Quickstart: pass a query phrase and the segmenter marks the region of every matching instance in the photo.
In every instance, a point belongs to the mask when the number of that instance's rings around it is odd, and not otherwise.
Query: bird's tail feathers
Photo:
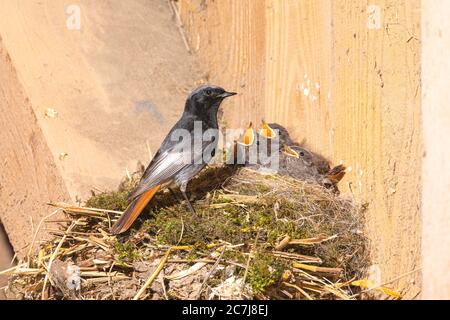
[[[125,211],[122,215],[112,227],[110,232],[115,235],[122,233],[128,230],[144,209],[157,192],[161,187],[160,185],[147,191],[132,201]]]

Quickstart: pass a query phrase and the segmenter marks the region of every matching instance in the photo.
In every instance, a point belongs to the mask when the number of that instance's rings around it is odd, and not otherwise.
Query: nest
[[[95,195],[82,207],[54,204],[67,214],[67,224],[61,224],[61,230],[53,230],[54,239],[42,245],[38,254],[29,256],[26,261],[7,271],[11,276],[8,292],[17,298],[28,299],[314,299],[358,299],[364,297],[361,282],[369,265],[368,242],[364,234],[364,210],[352,200],[331,192],[320,186],[277,175],[266,175],[244,168],[217,166],[206,169],[191,183],[189,192],[201,221],[196,221],[185,204],[179,202],[168,192],[158,194],[130,232],[120,236],[111,236],[107,231],[126,207],[128,195],[138,180],[139,174],[127,178],[117,191]]]

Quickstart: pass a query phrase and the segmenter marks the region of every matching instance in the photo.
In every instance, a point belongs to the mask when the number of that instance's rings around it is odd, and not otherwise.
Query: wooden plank
[[[348,187],[343,191],[351,192],[359,199],[368,203],[367,228],[372,241],[373,277],[386,281],[420,267],[420,175],[421,161],[420,58],[420,1],[399,1],[395,0],[377,1],[361,1],[341,0],[334,2],[335,65],[334,116],[334,159],[341,159],[353,169],[344,182]],[[418,290],[419,272],[391,285],[407,289],[413,296]],[[379,9],[380,22],[374,21],[373,11]]]
[[[225,114],[225,122],[236,128],[245,128],[249,122],[259,123],[264,112],[265,104],[265,54],[265,0],[258,1],[238,0],[207,2],[199,0],[192,1],[180,1],[180,9],[193,51],[199,55],[202,69],[208,71],[204,81],[222,86],[228,90],[236,90],[240,94],[233,98],[232,105],[230,101],[226,101],[222,109]]]
[[[263,116],[272,122],[277,122],[285,125],[289,131],[299,140],[304,141],[317,151],[329,157],[332,149],[332,141],[328,134],[333,103],[331,95],[333,77],[331,73],[332,67],[332,45],[331,4],[330,0],[320,0],[284,1],[271,0],[266,2],[266,47],[265,56],[266,67],[264,112]]]
[[[136,0],[127,2],[120,0],[98,1],[82,0],[74,2],[67,0],[13,0],[0,2],[0,33],[1,41],[0,92],[1,125],[0,176],[0,218],[17,253],[22,254],[41,218],[51,211],[45,203],[51,201],[86,201],[91,195],[91,190],[114,190],[127,173],[135,171],[138,163],[147,164],[165,136],[183,112],[186,97],[198,83],[200,75],[193,56],[188,53],[171,16],[167,2],[159,0]],[[57,116],[49,116],[48,109],[56,110]]]
[[[67,201],[69,196],[61,175],[54,162],[50,151],[44,139],[43,134],[38,125],[36,117],[13,68],[10,57],[4,48],[0,37],[0,128],[0,139],[1,143],[0,154],[0,219],[18,256],[22,259],[28,251],[28,245],[30,244],[37,227],[42,218],[54,210],[45,204],[50,201]],[[37,241],[42,240],[43,232],[38,234]],[[36,242],[35,248],[39,247]]]
[[[427,299],[450,299],[450,278],[449,274],[450,266],[450,220],[449,216],[450,200],[449,194],[450,186],[450,151],[448,144],[450,133],[450,111],[449,107],[450,95],[449,84],[450,62],[448,55],[450,48],[450,21],[448,17],[450,2],[437,0],[422,1],[422,19],[423,29],[422,33],[423,47],[422,69],[423,73],[423,89],[422,102],[425,152],[422,169],[423,175],[423,247],[423,291],[422,298]]]

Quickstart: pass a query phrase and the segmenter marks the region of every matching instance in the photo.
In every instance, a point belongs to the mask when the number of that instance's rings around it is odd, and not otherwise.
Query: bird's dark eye
[[[205,91],[206,95],[210,96],[211,94],[212,96],[212,90],[208,89]]]
[[[301,158],[302,157],[306,156],[305,155],[305,154],[302,150],[300,153]]]

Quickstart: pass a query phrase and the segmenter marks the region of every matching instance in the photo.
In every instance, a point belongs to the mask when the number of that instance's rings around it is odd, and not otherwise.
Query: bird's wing
[[[341,181],[345,175],[346,173],[347,168],[343,165],[339,165],[335,167],[328,172],[327,177],[328,178],[334,183],[337,183]]]
[[[177,151],[173,148],[170,149],[156,155],[146,170],[138,185],[129,198],[133,199],[137,198],[148,190],[156,186],[160,185],[169,181],[188,164],[184,160],[186,153]]]
[[[171,147],[163,152],[158,152],[147,168],[137,187],[130,196],[131,199],[135,199],[150,189],[163,184],[172,180],[175,175],[185,168],[194,164],[201,163],[203,154],[202,152],[194,152],[194,147],[190,148],[190,145],[180,142]],[[202,150],[214,143],[210,141],[204,141],[202,144]]]

